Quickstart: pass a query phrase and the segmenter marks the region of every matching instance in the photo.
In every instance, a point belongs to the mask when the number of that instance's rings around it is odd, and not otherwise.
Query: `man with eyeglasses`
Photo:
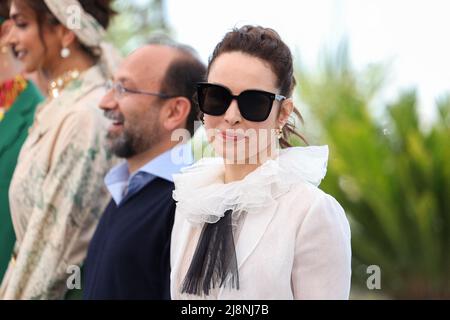
[[[111,122],[108,132],[109,147],[115,155],[126,160],[121,164],[111,170],[105,178],[105,183],[113,198],[103,215],[90,245],[85,265],[83,294],[85,299],[170,299],[169,279],[170,275],[170,238],[175,212],[175,203],[171,196],[174,188],[172,175],[193,162],[191,148],[172,139],[172,135],[176,130],[185,129],[192,135],[198,111],[192,100],[196,83],[204,78],[205,67],[193,50],[185,46],[169,42],[151,44],[137,50],[125,59],[113,79],[107,85],[108,91],[101,102],[100,107]]]

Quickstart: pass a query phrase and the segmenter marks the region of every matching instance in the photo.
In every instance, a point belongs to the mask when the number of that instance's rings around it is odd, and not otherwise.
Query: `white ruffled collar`
[[[275,159],[267,161],[240,181],[225,184],[223,180],[224,174],[224,162],[222,158],[203,158],[191,166],[182,169],[180,174],[174,174],[175,190],[172,197],[177,201],[177,214],[183,215],[192,223],[216,223],[228,209],[233,211],[233,220],[236,221],[242,212],[252,214],[274,204],[277,198],[288,192],[294,185],[305,182],[318,186],[325,176],[328,159],[328,146],[313,146],[311,147],[294,147],[281,150],[279,156]]]

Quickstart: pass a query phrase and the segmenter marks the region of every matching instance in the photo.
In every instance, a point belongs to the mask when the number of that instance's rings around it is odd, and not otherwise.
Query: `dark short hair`
[[[191,109],[187,119],[186,128],[193,137],[195,129],[194,126],[195,121],[199,120],[199,111],[198,104],[194,102],[194,97],[197,83],[205,80],[206,70],[205,64],[201,61],[196,52],[192,47],[175,42],[167,38],[159,38],[157,39],[152,39],[148,44],[153,44],[166,46],[176,49],[180,54],[170,64],[162,81],[161,87],[161,91],[169,95],[181,96],[189,99],[191,105]]]

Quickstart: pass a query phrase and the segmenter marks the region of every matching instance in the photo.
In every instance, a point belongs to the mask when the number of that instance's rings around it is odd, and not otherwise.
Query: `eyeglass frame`
[[[104,85],[108,91],[114,91],[114,93],[120,98],[121,96],[122,98],[125,93],[134,94],[138,94],[158,97],[162,99],[169,99],[174,98],[177,96],[175,95],[170,95],[163,93],[148,92],[146,91],[137,90],[126,88],[123,84],[119,82],[115,82],[111,80],[107,80]]]

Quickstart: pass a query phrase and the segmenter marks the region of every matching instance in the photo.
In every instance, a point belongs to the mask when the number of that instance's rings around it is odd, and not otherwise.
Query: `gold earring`
[[[281,126],[277,129],[276,130],[276,136],[279,141],[283,136],[283,126],[279,125]]]

